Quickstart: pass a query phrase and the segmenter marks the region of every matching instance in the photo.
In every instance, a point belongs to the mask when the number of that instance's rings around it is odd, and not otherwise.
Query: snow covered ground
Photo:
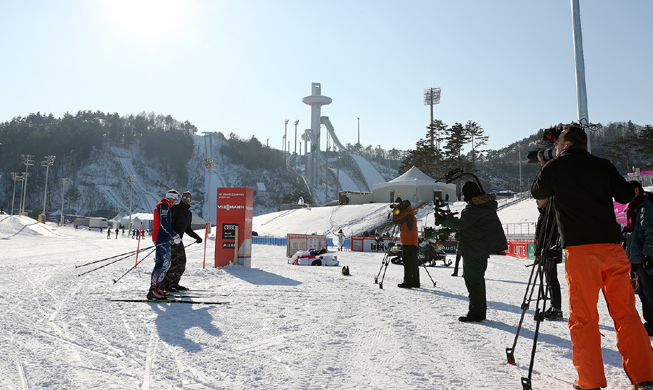
[[[443,389],[522,389],[521,378],[527,374],[534,332],[533,307],[528,311],[515,353],[517,366],[506,365],[506,348],[512,345],[522,311],[521,305],[531,269],[526,260],[492,255],[487,272],[488,319],[481,323],[461,323],[456,319],[467,312],[467,294],[462,277],[451,277],[452,267],[439,266],[427,269],[438,284],[434,287],[424,269],[420,269],[422,289],[403,290],[396,287],[402,278],[402,266],[388,265],[383,290],[373,282],[382,265],[383,253],[337,252],[341,266],[348,265],[352,276],[341,276],[339,267],[302,267],[287,264],[284,247],[253,245],[251,270],[238,266],[210,268],[213,240],[208,240],[207,269],[202,269],[204,248],[194,243],[187,247],[188,265],[181,284],[197,290],[195,301],[225,301],[225,305],[195,305],[168,303],[124,303],[107,301],[111,298],[144,298],[153,264],[153,255],[117,283],[113,282],[135,265],[134,256],[81,276],[77,276],[109,261],[78,268],[81,264],[135,250],[138,242],[122,235],[107,240],[105,233],[39,224],[28,218],[0,215],[0,246],[3,255],[0,264],[0,334],[3,356],[0,360],[0,389]],[[576,375],[571,359],[571,346],[566,320],[541,324],[533,376],[534,389],[570,389]],[[603,299],[599,305],[604,358],[609,389],[630,389],[616,346],[615,331]],[[360,220],[360,212],[332,209],[332,218],[318,217],[321,232],[332,231]],[[268,215],[254,218],[254,225],[284,236],[288,228],[284,219]],[[518,221],[523,217],[503,210],[501,219]],[[563,312],[568,315],[566,284],[563,278]],[[294,227],[311,230],[296,218]],[[151,246],[151,241],[142,241],[141,248]],[[379,213],[367,212],[371,219]],[[515,214],[526,212],[515,208]]]

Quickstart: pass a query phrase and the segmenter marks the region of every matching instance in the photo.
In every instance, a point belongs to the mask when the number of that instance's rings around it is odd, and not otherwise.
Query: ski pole
[[[156,250],[154,249],[139,261],[132,267],[120,277],[117,279],[113,279],[114,284],[116,283],[133,270],[148,257]],[[186,248],[195,243],[195,242],[192,243],[184,247],[185,248]]]
[[[112,259],[116,257],[127,255],[133,255],[137,252],[146,250],[152,248],[153,246],[147,248],[139,249],[133,251],[127,252],[109,257],[94,261],[84,264],[75,266],[75,268],[79,268],[93,264],[104,261]]]
[[[137,267],[137,265],[141,263],[143,261],[156,250],[153,250],[145,256],[138,262],[120,277],[117,279],[115,279],[113,280],[114,284],[115,284],[130,272]]]
[[[131,257],[134,253],[127,255],[117,259],[104,265],[88,271],[81,274],[78,274],[78,276],[81,276],[94,271],[100,269],[117,262],[126,258]],[[141,249],[140,251],[144,251],[148,249],[153,248],[152,247],[148,247],[148,248]],[[166,243],[163,243],[152,246],[157,247],[164,244]]]
[[[82,276],[89,273],[105,267],[112,264],[122,260],[126,258],[131,257],[131,255],[128,255],[103,265],[91,270],[85,272],[80,274],[78,274],[78,276]]]

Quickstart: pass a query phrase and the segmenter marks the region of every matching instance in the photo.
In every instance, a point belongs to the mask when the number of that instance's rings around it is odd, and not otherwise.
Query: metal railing
[[[512,223],[502,224],[504,232],[507,237],[524,237],[533,238],[535,234],[536,222],[523,222],[521,223]]]

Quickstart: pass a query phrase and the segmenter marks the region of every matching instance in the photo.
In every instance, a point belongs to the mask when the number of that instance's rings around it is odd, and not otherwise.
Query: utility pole
[[[130,198],[129,217],[128,230],[131,231],[132,229],[132,200],[133,188],[136,183],[136,176],[134,175],[130,175],[127,177],[128,181],[128,182],[131,186],[130,191]]]
[[[204,158],[205,167],[208,171],[209,177],[208,181],[207,202],[207,213],[206,217],[208,221],[208,232],[210,235],[212,226],[211,221],[210,209],[211,199],[210,201],[211,195],[211,179],[212,171],[216,169],[216,166],[213,158]]]
[[[60,220],[60,226],[63,226],[64,224],[64,198],[65,198],[64,194],[64,190],[68,182],[68,178],[62,178],[61,177],[60,182],[62,186],[62,204]]]
[[[46,167],[46,177],[44,195],[43,209],[42,216],[42,222],[45,223],[46,213],[46,205],[47,187],[48,177],[49,167],[53,165],[56,156],[52,155],[47,155],[49,156],[45,156],[45,160],[43,161],[42,161],[41,165]]]
[[[17,181],[21,181],[21,189],[22,187],[22,183],[23,177],[21,173],[17,172],[11,172],[11,177],[14,182],[14,186],[13,190],[12,201],[11,215],[14,215],[14,203],[15,195],[16,183]]]
[[[24,190],[23,191],[23,198],[21,203],[21,207],[19,211],[19,214],[23,214],[25,210],[26,197],[27,183],[28,170],[29,166],[33,166],[35,163],[33,159],[34,155],[22,155],[21,153],[21,158],[23,163],[26,167],[26,170],[24,175],[23,186]]]

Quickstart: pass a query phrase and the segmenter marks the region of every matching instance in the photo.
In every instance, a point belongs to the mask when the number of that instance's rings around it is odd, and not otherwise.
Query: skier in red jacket
[[[179,193],[175,190],[169,190],[164,198],[154,207],[154,218],[152,238],[156,246],[156,253],[155,266],[151,275],[151,285],[147,297],[149,299],[162,299],[166,297],[166,292],[161,289],[161,284],[171,264],[171,249],[170,244],[172,240],[175,244],[181,242],[179,235],[175,234],[172,228],[172,218],[171,207],[176,203],[179,198]]]

